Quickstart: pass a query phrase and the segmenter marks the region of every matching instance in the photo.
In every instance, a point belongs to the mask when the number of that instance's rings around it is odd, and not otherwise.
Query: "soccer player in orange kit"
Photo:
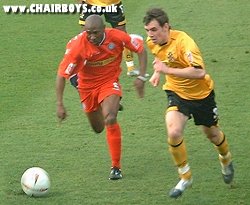
[[[84,27],[85,23],[85,20],[88,16],[93,14],[102,15],[105,17],[105,21],[109,23],[112,27],[113,28],[119,29],[125,32],[126,32],[126,19],[124,13],[124,7],[121,0],[83,0],[78,2],[82,2],[82,5],[86,5],[85,9],[82,9],[82,11],[80,15],[79,24]],[[125,48],[123,52],[123,53],[127,68],[127,75],[130,76],[137,76],[140,72],[135,68],[134,63],[133,54],[129,49]],[[101,8],[101,12],[97,12],[96,6],[97,7]],[[105,11],[107,7],[111,8],[115,8],[114,12],[112,9],[108,9],[108,11]],[[146,74],[146,77],[148,77],[148,74]]]
[[[56,83],[57,105],[57,116],[60,120],[64,120],[67,115],[63,100],[65,80],[77,73],[78,77],[78,90],[83,109],[89,121],[91,126],[96,133],[100,133],[106,128],[106,136],[112,163],[109,179],[114,180],[122,178],[121,169],[121,130],[117,118],[120,100],[122,96],[122,91],[119,82],[119,78],[121,71],[122,52],[125,47],[138,54],[138,58],[140,66],[140,75],[135,79],[134,84],[140,98],[144,96],[144,84],[146,80],[145,75],[147,63],[147,55],[143,45],[143,39],[139,36],[135,35],[131,35],[119,30],[111,28],[105,28],[102,18],[98,15],[91,15],[86,19],[84,31],[69,41],[64,57],[59,66]]]
[[[232,183],[234,176],[234,170],[231,155],[226,137],[222,131],[218,124],[218,110],[215,100],[214,83],[210,75],[206,72],[204,63],[199,49],[194,40],[189,36],[185,32],[171,29],[167,14],[161,9],[157,8],[153,8],[147,11],[143,20],[145,29],[148,35],[147,44],[150,50],[155,57],[155,61],[153,62],[154,72],[150,80],[153,86],[158,86],[160,79],[160,74],[165,75],[165,83],[162,88],[166,93],[168,100],[168,106],[166,112],[165,121],[168,137],[169,151],[173,159],[174,163],[177,167],[180,180],[169,193],[170,197],[175,198],[180,197],[185,190],[192,185],[192,178],[191,169],[188,162],[187,153],[184,137],[184,130],[188,120],[193,117],[195,125],[199,125],[206,136],[216,148],[221,166],[221,170],[224,182],[228,184]],[[202,148],[199,148],[200,153],[204,151]]]

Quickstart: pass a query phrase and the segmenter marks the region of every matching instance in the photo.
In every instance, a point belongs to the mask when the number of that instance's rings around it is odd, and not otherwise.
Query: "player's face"
[[[148,24],[144,26],[144,27],[148,36],[153,42],[154,44],[158,44],[161,45],[167,43],[169,35],[169,25],[166,23],[163,27],[159,25],[158,21],[154,20],[153,20]]]
[[[85,30],[87,33],[87,38],[89,42],[95,45],[101,45],[99,44],[103,41],[104,35],[104,29],[85,29]]]

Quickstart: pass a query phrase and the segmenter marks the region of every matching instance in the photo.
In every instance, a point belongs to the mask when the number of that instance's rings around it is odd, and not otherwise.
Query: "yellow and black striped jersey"
[[[98,6],[107,6],[113,4],[117,4],[121,2],[121,0],[83,0],[83,2],[86,2],[88,4]]]
[[[204,69],[204,63],[200,51],[198,47],[192,38],[188,36],[185,32],[174,30],[170,30],[170,33],[168,43],[161,46],[153,43],[148,36],[147,44],[153,55],[165,63],[170,67],[176,68],[197,67]],[[166,75],[166,81],[163,86],[163,90],[169,90],[173,91],[177,94],[182,98],[189,100],[203,99],[208,96],[213,89],[214,85],[213,81],[207,73],[204,79],[190,79],[178,77],[171,75]]]

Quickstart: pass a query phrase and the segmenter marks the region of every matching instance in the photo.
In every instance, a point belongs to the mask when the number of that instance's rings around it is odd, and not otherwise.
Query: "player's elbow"
[[[195,70],[195,78],[200,79],[206,78],[205,77],[206,73],[205,69],[199,68],[194,68]]]
[[[199,72],[198,78],[202,79],[205,78],[206,74],[206,71],[203,69],[201,69],[200,74]]]

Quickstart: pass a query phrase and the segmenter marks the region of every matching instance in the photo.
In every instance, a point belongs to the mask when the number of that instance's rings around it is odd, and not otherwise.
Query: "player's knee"
[[[93,122],[95,123],[91,122],[91,126],[94,132],[98,134],[99,133],[101,133],[104,129],[105,127],[104,122],[98,121]]]
[[[175,140],[180,140],[178,139],[182,138],[183,134],[182,130],[177,128],[172,128],[168,129],[168,137],[174,140],[177,139]]]
[[[104,130],[104,126],[92,126],[92,130],[93,129],[95,133],[99,134],[100,133]]]
[[[168,137],[167,141],[169,146],[172,147],[177,147],[181,145],[183,141],[183,137],[173,138]]]
[[[217,144],[219,143],[221,139],[219,138],[221,138],[220,135],[219,135],[216,133],[208,133],[210,134],[206,133],[206,136],[212,143]]]
[[[116,123],[117,119],[117,115],[113,113],[109,113],[106,117],[105,115],[105,124],[107,125]]]

